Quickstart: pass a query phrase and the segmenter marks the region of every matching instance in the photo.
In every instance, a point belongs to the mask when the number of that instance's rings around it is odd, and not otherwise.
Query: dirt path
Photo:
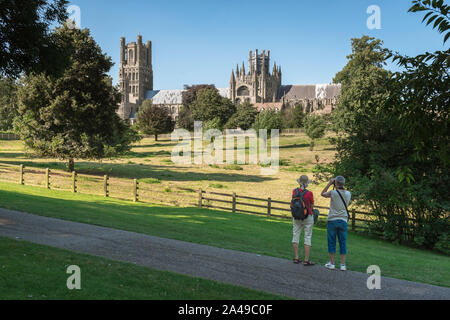
[[[294,264],[289,260],[235,251],[119,230],[39,216],[25,213],[0,209],[0,236],[14,238],[121,261],[129,262],[161,270],[165,270],[241,286],[300,299],[450,299],[450,288],[441,287],[390,278],[382,277],[380,290],[368,290],[367,285],[368,274],[350,271],[331,271],[321,266],[306,267]]]

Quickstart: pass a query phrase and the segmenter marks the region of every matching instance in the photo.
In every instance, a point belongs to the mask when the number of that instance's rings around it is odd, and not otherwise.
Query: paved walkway
[[[369,274],[350,271],[332,271],[318,265],[310,267],[294,264],[289,260],[235,251],[119,230],[45,217],[19,212],[0,209],[0,236],[8,237],[71,250],[77,252],[89,254],[149,267],[232,284],[300,299],[450,299],[450,288],[441,287],[390,278],[382,277],[380,290],[369,290],[366,285]]]

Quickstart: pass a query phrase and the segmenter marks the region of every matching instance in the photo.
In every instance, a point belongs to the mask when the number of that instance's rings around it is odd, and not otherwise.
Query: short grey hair
[[[335,178],[335,182],[340,186],[344,186],[345,184],[345,178],[342,176],[338,176]]]

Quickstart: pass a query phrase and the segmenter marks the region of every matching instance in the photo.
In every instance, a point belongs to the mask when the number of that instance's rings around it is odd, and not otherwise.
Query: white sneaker
[[[335,269],[335,265],[333,264],[330,263],[332,262],[327,262],[329,263],[325,264],[325,267],[331,270],[334,270]]]
[[[341,271],[346,271],[347,269],[346,270],[346,265],[342,265],[341,263],[340,268]]]

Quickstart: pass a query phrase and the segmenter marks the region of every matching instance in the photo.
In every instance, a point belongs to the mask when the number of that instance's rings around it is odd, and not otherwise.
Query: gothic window
[[[133,59],[133,51],[131,50],[129,50],[129,60],[132,61]]]
[[[238,89],[237,94],[239,96],[249,96],[249,89],[245,86],[243,86]]]

